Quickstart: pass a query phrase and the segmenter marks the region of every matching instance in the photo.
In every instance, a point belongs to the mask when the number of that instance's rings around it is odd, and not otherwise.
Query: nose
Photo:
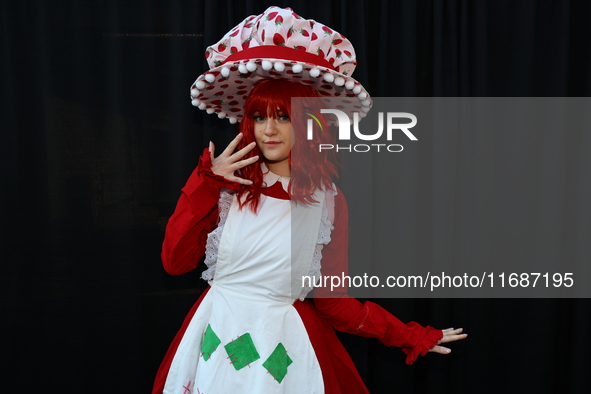
[[[277,120],[273,118],[269,117],[266,122],[265,127],[265,135],[270,136],[277,134]]]

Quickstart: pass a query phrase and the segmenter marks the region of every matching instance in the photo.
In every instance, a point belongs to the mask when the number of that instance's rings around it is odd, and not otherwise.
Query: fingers
[[[240,150],[234,153],[234,151],[242,139],[244,134],[239,133],[228,145],[220,155],[219,157],[225,158],[226,157],[230,158],[232,162],[237,161],[249,152],[256,146],[256,142],[252,142]],[[211,158],[213,162],[214,157],[214,153],[213,149],[215,148],[212,142],[210,142],[210,148]]]
[[[239,161],[232,166],[236,170],[245,167],[258,161],[259,157],[258,155],[247,159]],[[235,176],[236,175],[232,175],[226,178],[228,179],[228,180],[239,183],[245,185],[251,185],[254,183],[250,180],[245,179]]]
[[[459,328],[457,329],[449,328],[451,329],[442,330],[443,332],[443,337],[437,342],[440,343],[444,343],[451,342],[463,339],[467,337],[467,334],[463,333],[463,328]]]
[[[463,333],[463,328],[453,329],[455,328],[450,328],[442,330],[444,336],[438,341],[436,346],[428,351],[441,354],[447,354],[451,353],[451,349],[444,346],[440,346],[438,344],[451,342],[463,339],[467,337],[467,334]]]
[[[240,160],[231,165],[231,169],[234,171],[238,170],[245,167],[258,161],[259,157],[260,156],[256,155],[255,156],[242,160]]]
[[[243,138],[243,134],[242,133],[238,133],[238,134],[228,145],[225,150],[224,150],[220,156],[231,156],[234,151],[242,138]]]
[[[240,159],[249,152],[256,146],[256,142],[251,142],[251,143],[235,153],[230,156],[231,159],[236,161]]]
[[[463,330],[463,328],[453,329],[455,328],[450,328],[442,330],[444,335],[449,334],[449,335],[453,335],[460,334]]]
[[[432,352],[442,354],[448,354],[452,351],[449,348],[441,346],[436,346],[429,350],[429,352]]]
[[[215,147],[212,141],[210,141],[209,144],[210,160],[211,161],[213,162],[214,157],[214,153]]]
[[[218,156],[214,158],[214,151],[215,147],[211,141],[210,144],[210,152],[212,165],[211,169],[214,174],[224,177],[227,180],[245,185],[251,185],[253,182],[235,175],[235,172],[258,161],[260,157],[257,155],[243,159],[245,155],[252,151],[256,147],[256,142],[251,143],[234,153],[234,151],[242,139],[244,134],[239,133],[228,145],[224,151]]]

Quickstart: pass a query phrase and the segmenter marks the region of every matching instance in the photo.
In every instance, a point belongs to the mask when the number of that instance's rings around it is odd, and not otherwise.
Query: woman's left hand
[[[463,339],[467,337],[467,334],[462,334],[463,328],[453,329],[455,328],[449,328],[442,331],[444,336],[438,341],[436,346],[429,350],[429,352],[433,352],[443,354],[449,354],[452,350],[443,346],[439,346],[439,344],[444,343],[451,342]]]

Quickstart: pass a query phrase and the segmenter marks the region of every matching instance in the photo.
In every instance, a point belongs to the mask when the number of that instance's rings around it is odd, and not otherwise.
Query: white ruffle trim
[[[207,242],[206,243],[205,258],[204,262],[208,268],[202,272],[201,278],[208,281],[213,280],[217,262],[218,250],[223,230],[233,199],[233,194],[226,189],[222,189],[218,203],[219,217],[219,223],[217,228],[208,234]]]
[[[321,280],[321,268],[322,250],[325,244],[326,246],[331,240],[331,234],[333,226],[329,219],[329,209],[334,210],[334,205],[327,207],[328,198],[325,198],[322,210],[321,221],[319,229],[318,237],[314,253],[313,259],[308,276],[313,279],[313,283],[319,283]],[[302,302],[307,295],[313,288],[313,286],[307,286],[302,288],[298,297]],[[336,191],[327,190],[326,193],[330,193],[334,196],[337,194]]]
[[[233,199],[233,194],[224,189],[221,193],[218,205],[220,221],[217,228],[208,234],[206,245],[205,258],[204,262],[208,268],[202,273],[201,278],[208,281],[213,280],[217,262],[218,250],[223,230]],[[321,270],[322,248],[331,241],[331,234],[333,226],[329,219],[329,210],[330,208],[333,212],[330,216],[334,216],[334,212],[335,206],[327,207],[327,199],[325,197],[322,212],[320,226],[312,263],[310,267],[309,276],[317,284],[321,279]],[[302,302],[307,295],[314,287],[310,286],[302,288],[298,297]],[[336,191],[329,190],[325,193],[330,193],[334,196],[338,195]]]

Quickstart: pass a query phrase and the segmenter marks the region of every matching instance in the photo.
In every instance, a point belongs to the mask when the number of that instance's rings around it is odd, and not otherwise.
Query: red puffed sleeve
[[[400,347],[407,355],[406,363],[411,365],[419,355],[425,355],[443,336],[442,330],[437,330],[429,326],[424,327],[415,322],[404,323],[379,305],[369,301],[363,303],[346,295],[346,289],[340,289],[336,292],[331,293],[325,288],[319,287],[314,289],[314,303],[321,315],[337,330],[366,337],[376,338],[386,345]],[[346,201],[340,189],[335,199],[335,218],[334,229],[331,234],[331,242],[325,246],[322,252],[322,276],[348,274],[348,211]]]
[[[209,149],[205,149],[198,166],[193,172],[182,189],[182,193],[178,201],[174,212],[167,224],[161,254],[163,265],[166,271],[172,275],[179,275],[196,268],[197,264],[204,255],[207,236],[216,226],[218,221],[218,209],[217,205],[221,188],[227,188],[232,189],[237,187],[236,183],[228,181],[224,178],[215,174],[211,170],[211,162]]]

